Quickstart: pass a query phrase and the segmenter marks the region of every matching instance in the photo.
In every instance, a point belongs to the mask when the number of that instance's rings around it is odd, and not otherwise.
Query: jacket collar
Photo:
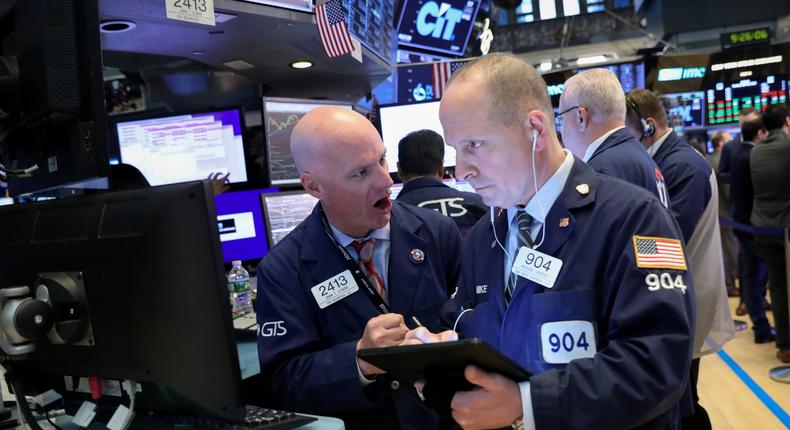
[[[627,142],[631,140],[635,140],[628,130],[628,129],[624,127],[616,130],[606,138],[596,150],[587,162],[588,162],[597,156],[610,149],[618,146]]]

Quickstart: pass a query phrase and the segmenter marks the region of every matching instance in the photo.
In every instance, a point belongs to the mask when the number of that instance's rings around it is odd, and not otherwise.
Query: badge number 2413
[[[350,270],[346,270],[312,287],[311,291],[319,307],[323,309],[358,291],[359,287],[353,277]]]
[[[186,12],[188,11],[207,12],[207,0],[170,0],[173,7],[178,8]]]

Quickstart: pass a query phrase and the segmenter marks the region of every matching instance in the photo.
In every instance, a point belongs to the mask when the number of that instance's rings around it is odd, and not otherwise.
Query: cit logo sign
[[[437,3],[433,1],[427,1],[421,8],[418,14],[417,21],[417,31],[421,35],[449,41],[453,39],[455,26],[462,20],[463,10],[452,8],[450,4],[446,3]]]

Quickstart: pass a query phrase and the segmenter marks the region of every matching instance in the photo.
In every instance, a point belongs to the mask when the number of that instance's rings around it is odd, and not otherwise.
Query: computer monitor
[[[99,29],[99,6],[97,1],[71,0],[18,0],[2,2],[4,14],[0,28],[0,157],[5,168],[15,171],[8,175],[9,191],[14,196],[64,187],[81,188],[106,188],[108,171],[107,131],[102,74]]]
[[[746,107],[751,107],[763,112],[770,104],[787,103],[788,85],[783,76],[775,75],[769,75],[764,77],[746,78],[736,82],[718,82],[706,90],[707,114],[707,125],[725,124],[739,121],[739,112]]]
[[[213,111],[163,116],[137,120],[121,121],[114,124],[120,152],[120,161],[138,168],[153,186],[205,179],[212,173],[230,174],[228,179],[232,183],[247,182],[247,173],[244,154],[243,125],[243,115],[238,108]]]
[[[222,246],[224,261],[228,263],[234,260],[260,260],[268,250],[268,243],[261,201],[261,194],[270,193],[278,192],[277,188],[260,189],[226,192],[216,196],[215,198],[219,235]]]
[[[0,293],[14,285],[46,286],[50,302],[56,310],[66,302],[77,300],[76,319],[65,312],[47,338],[37,342],[31,355],[13,362],[14,372],[27,382],[27,387],[56,388],[68,402],[91,395],[75,392],[82,383],[68,377],[98,377],[107,380],[134,380],[143,386],[136,396],[137,417],[144,415],[140,411],[219,418],[240,422],[245,417],[237,343],[234,335],[212,191],[205,181],[135,190],[90,195],[75,198],[0,207],[0,221],[5,233],[0,238]],[[114,398],[106,395],[100,406]]]
[[[701,91],[689,92],[665,94],[660,97],[666,108],[670,126],[675,127],[695,128],[704,126],[705,93]]]
[[[352,105],[339,102],[275,98],[263,98],[263,121],[265,128],[267,147],[267,155],[269,182],[272,186],[285,185],[295,185],[300,183],[297,169],[290,150],[290,137],[295,125],[306,113],[315,108],[325,106],[334,106],[351,110]]]
[[[382,138],[387,151],[386,156],[390,172],[397,172],[398,150],[398,145],[401,139],[411,132],[426,129],[432,130],[443,136],[443,130],[439,118],[439,100],[424,103],[391,105],[387,105],[379,107],[379,115],[381,126]],[[455,167],[456,150],[445,144],[444,168]]]
[[[281,240],[311,214],[318,200],[306,192],[303,191],[262,194],[261,196],[266,223],[269,246],[272,247]]]

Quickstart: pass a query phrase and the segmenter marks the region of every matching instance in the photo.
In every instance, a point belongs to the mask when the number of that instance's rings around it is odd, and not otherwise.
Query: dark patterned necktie
[[[515,218],[515,227],[517,230],[517,245],[516,254],[512,256],[514,262],[519,250],[524,246],[532,248],[533,242],[529,231],[533,219],[524,209],[519,209]],[[518,275],[511,272],[509,275],[505,291],[505,295],[506,305],[509,305],[511,299],[515,291],[518,279]]]
[[[375,239],[368,239],[364,241],[353,241],[351,244],[353,248],[357,251],[359,257],[358,261],[360,268],[363,273],[374,286],[385,303],[389,303],[388,298],[388,294],[380,277],[377,272],[372,258],[375,244]]]

